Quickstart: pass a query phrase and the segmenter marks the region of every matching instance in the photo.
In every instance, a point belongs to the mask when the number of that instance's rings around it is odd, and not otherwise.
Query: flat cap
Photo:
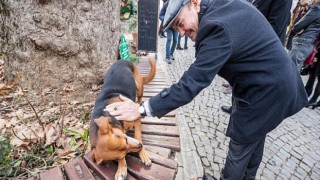
[[[189,1],[190,0],[169,0],[169,3],[164,17],[163,26],[164,31],[165,31],[172,26],[171,25],[178,15],[182,9]]]

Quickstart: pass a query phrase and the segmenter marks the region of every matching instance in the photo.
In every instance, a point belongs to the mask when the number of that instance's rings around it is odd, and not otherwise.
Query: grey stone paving
[[[193,101],[177,110],[181,137],[181,152],[177,156],[180,168],[176,179],[188,179],[201,178],[204,170],[217,178],[220,178],[220,173],[224,165],[228,148],[229,138],[225,136],[229,118],[229,115],[221,111],[220,105],[230,105],[231,101],[231,95],[223,93],[224,87],[221,86],[225,81],[217,75],[211,85],[200,93]],[[268,179],[272,180],[275,179],[309,179],[320,180],[320,110],[304,108],[297,114],[284,120],[277,128],[267,135],[264,156],[258,171],[256,178],[261,180]],[[189,50],[174,51],[176,60],[170,65],[163,61],[165,50],[165,39],[159,39],[158,56],[158,63],[167,74],[168,78],[173,83],[177,82],[187,68],[194,60],[194,53],[193,42],[189,40]],[[307,77],[303,77],[304,81]],[[268,110],[266,106],[266,114]]]

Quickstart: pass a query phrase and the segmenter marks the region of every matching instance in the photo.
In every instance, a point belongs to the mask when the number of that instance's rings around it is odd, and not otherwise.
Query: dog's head
[[[99,128],[98,133],[98,139],[96,147],[95,156],[97,156],[102,160],[116,160],[123,159],[127,153],[132,152],[137,152],[142,149],[142,144],[136,139],[132,138],[128,136],[119,128],[115,126],[114,128],[109,122],[109,119],[106,117],[101,117],[97,119],[95,119],[95,122]]]

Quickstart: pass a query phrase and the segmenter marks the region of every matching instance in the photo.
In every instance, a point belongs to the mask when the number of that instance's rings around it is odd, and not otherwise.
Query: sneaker
[[[176,49],[179,50],[183,50],[183,48],[179,45],[177,45]]]
[[[189,48],[186,46],[184,46],[185,51],[187,49]]]
[[[166,62],[169,64],[171,64],[171,59],[170,58],[166,58]]]
[[[175,60],[174,56],[172,54],[170,57],[171,60]]]

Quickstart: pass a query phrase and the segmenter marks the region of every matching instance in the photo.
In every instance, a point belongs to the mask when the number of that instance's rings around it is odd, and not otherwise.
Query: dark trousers
[[[265,135],[264,137],[257,141],[252,143],[247,144],[238,142],[232,139],[230,141],[229,145],[229,149],[225,165],[223,174],[221,178],[223,180],[241,180],[243,179],[248,180],[255,179],[256,174],[260,164],[262,160],[264,148],[265,139]]]
[[[164,35],[163,28],[163,21],[161,21],[159,29],[158,35]]]
[[[318,61],[313,64],[309,71],[309,77],[307,82],[305,86],[305,90],[306,90],[308,96],[310,96],[312,93],[314,86],[314,84],[317,77],[318,81],[318,82],[314,90],[313,96],[312,97],[309,102],[310,103],[315,103],[320,95],[320,61],[320,53],[319,53],[315,56],[318,58]],[[320,50],[318,47],[318,53]]]

